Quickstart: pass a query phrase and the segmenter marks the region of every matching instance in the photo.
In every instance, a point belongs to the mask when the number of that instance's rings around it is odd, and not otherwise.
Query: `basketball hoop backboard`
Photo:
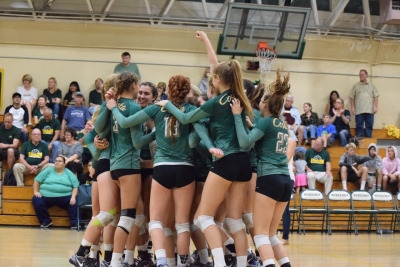
[[[301,59],[302,57],[305,45],[304,37],[306,32],[311,9],[285,6],[277,6],[253,4],[234,3],[230,3],[228,9],[223,32],[220,36],[217,51],[218,54],[223,55],[256,56],[255,51],[259,42],[267,42],[269,46],[275,50],[278,58]]]

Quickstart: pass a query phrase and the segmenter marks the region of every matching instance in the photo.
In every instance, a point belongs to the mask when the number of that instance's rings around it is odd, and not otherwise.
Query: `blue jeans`
[[[317,128],[315,125],[310,125],[308,126],[304,126],[304,133],[303,135],[305,140],[309,139],[308,138],[308,133],[310,133],[310,135],[311,139],[315,139],[316,138]],[[309,127],[309,129],[306,128]]]
[[[53,143],[51,156],[50,161],[50,163],[54,163],[57,156],[60,144],[60,142],[58,141],[56,141]],[[41,141],[47,145],[50,143],[43,140]]]
[[[59,207],[68,211],[71,226],[77,226],[77,206],[75,205],[71,206],[70,203],[71,195],[67,196],[59,197],[43,197],[39,198],[33,195],[32,202],[37,217],[41,225],[47,225],[52,221],[48,212],[49,208],[55,205]]]
[[[372,136],[372,132],[374,120],[374,114],[368,113],[363,113],[355,116],[356,122],[356,131],[357,137],[364,137],[364,122],[365,124],[365,137],[367,137],[371,138]]]
[[[340,138],[341,146],[344,147],[346,146],[348,138],[350,138],[350,134],[349,130],[345,129],[344,129],[340,131],[337,136],[338,137]]]

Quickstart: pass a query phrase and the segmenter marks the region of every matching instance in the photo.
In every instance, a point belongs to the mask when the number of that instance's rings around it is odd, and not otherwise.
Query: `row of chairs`
[[[347,218],[347,225],[346,229],[347,233],[352,233],[352,229],[357,236],[359,229],[363,223],[369,232],[374,228],[378,234],[395,231],[397,223],[400,231],[400,192],[398,192],[395,199],[392,194],[386,191],[375,191],[372,195],[368,192],[359,190],[350,192],[343,190],[332,190],[327,197],[319,190],[311,189],[306,189],[301,192],[300,197],[300,206],[298,206],[293,196],[290,211],[292,215],[292,221],[297,220],[298,232],[305,234],[306,220],[308,226],[312,224],[315,226],[316,222],[321,221],[321,233],[325,232],[332,234],[332,226],[334,223],[343,222],[343,218]]]

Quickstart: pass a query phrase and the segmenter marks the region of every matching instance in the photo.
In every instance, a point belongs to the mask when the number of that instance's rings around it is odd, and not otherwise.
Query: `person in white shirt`
[[[23,85],[18,87],[17,90],[18,93],[21,94],[21,105],[26,107],[28,111],[29,120],[28,125],[31,125],[32,117],[32,112],[34,108],[36,105],[38,97],[37,89],[35,87],[31,86],[31,84],[33,80],[32,76],[30,74],[26,74],[22,77],[22,81]]]

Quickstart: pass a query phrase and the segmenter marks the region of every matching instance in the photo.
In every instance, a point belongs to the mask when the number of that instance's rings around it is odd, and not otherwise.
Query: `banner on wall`
[[[2,106],[4,90],[3,87],[4,89],[4,69],[0,68],[0,110],[2,110]]]

